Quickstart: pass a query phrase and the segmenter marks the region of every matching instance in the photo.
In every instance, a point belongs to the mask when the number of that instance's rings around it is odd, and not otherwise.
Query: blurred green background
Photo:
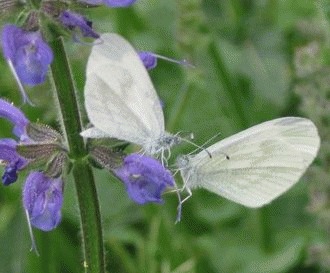
[[[94,29],[99,32],[117,32],[132,42],[137,49],[148,50],[170,57],[189,60],[196,68],[189,68],[159,60],[158,67],[149,73],[164,105],[167,132],[194,132],[196,143],[202,144],[212,136],[221,133],[214,141],[266,120],[283,116],[304,116],[313,120],[319,129],[322,142],[319,156],[298,184],[288,192],[264,208],[255,210],[245,208],[203,190],[196,190],[183,207],[182,221],[175,225],[177,199],[175,194],[164,194],[165,204],[140,206],[129,200],[122,184],[105,171],[95,170],[103,221],[107,268],[109,272],[148,273],[261,272],[330,272],[330,211],[329,165],[330,161],[330,5],[328,1],[260,0],[171,0],[165,1],[139,0],[129,9],[115,9],[103,7],[80,11],[93,22]],[[0,186],[0,272],[73,272],[82,272],[83,261],[80,243],[78,208],[71,176],[65,178],[65,201],[63,209],[63,221],[55,231],[44,233],[35,229],[40,257],[29,251],[30,245],[28,229],[21,202],[21,192],[25,173],[21,173],[19,181],[9,187]],[[59,128],[49,82],[29,90],[30,97],[38,107],[33,108],[28,105],[22,107],[29,119],[49,124],[55,128]],[[66,44],[79,92],[83,101],[84,72],[90,46],[67,40]],[[0,95],[20,106],[18,87],[1,56]],[[185,144],[172,149],[173,156],[194,150],[192,146]],[[0,137],[10,137],[10,125],[1,119]],[[13,21],[10,17],[1,22]]]

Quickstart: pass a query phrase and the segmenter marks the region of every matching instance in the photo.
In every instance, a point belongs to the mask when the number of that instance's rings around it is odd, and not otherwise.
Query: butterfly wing
[[[108,33],[101,35],[99,44],[94,45],[88,61],[87,66],[85,89],[85,105],[90,122],[100,131],[111,137],[117,138],[142,145],[147,141],[157,140],[164,132],[164,119],[160,101],[147,72],[134,49],[128,42],[118,35]],[[80,134],[85,137],[98,137],[94,134],[98,130],[87,130]]]
[[[189,168],[180,172],[188,188],[202,187],[228,199],[249,207],[260,207],[270,202],[294,185],[304,173],[316,156],[320,145],[320,139],[315,125],[308,119],[292,117],[286,117],[273,120],[257,125],[223,140],[206,149],[212,154],[211,158],[204,150],[189,159]]]

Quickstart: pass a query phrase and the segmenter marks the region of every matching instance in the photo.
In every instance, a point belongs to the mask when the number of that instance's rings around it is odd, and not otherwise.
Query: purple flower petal
[[[23,193],[23,203],[25,208],[28,212],[32,226],[44,231],[49,231],[57,227],[61,220],[61,211],[63,200],[63,181],[59,178],[53,179],[48,177],[41,172],[31,172],[27,178],[24,186]]]
[[[110,7],[126,7],[131,5],[135,3],[137,1],[135,0],[103,0],[104,4]]]
[[[130,154],[125,158],[123,163],[121,167],[113,171],[125,184],[129,197],[134,201],[139,204],[143,204],[149,202],[163,203],[161,196],[162,192],[168,187],[174,186],[174,181],[173,177],[169,171],[158,161],[156,159],[138,154]]]
[[[99,38],[99,34],[96,33],[92,28],[92,22],[86,19],[86,18],[79,14],[65,10],[67,11],[64,11],[60,14],[59,19],[63,25],[71,29],[78,28],[81,30],[83,36],[86,37]]]
[[[2,32],[2,45],[5,58],[10,60],[13,64],[18,76],[23,83],[30,85],[36,85],[45,81],[48,68],[53,59],[53,55],[50,48],[42,39],[40,32],[27,32],[13,25],[5,25]]]
[[[156,67],[157,65],[157,58],[152,52],[144,51],[139,51],[138,54],[140,58],[147,70],[150,70]]]
[[[2,183],[6,186],[7,186],[15,182],[17,179],[18,174],[17,174],[19,170],[23,169],[28,163],[28,161],[24,158],[19,155],[16,151],[16,141],[12,140],[12,142],[8,141],[4,142],[2,138],[0,145],[0,160],[2,160],[6,165],[4,173],[2,176]]]
[[[16,152],[16,148],[17,142],[12,139],[0,139],[0,160],[6,165],[4,173],[2,176],[2,181],[4,185],[9,185],[16,181],[18,175],[18,171],[24,168],[28,163],[26,159],[22,157]],[[0,117],[5,118],[14,124],[13,132],[21,141],[25,141],[29,139],[26,133],[26,127],[29,122],[22,111],[11,104],[4,100],[0,99]]]
[[[13,142],[15,142],[15,145],[7,143],[0,143],[0,160],[1,160],[8,163],[9,164],[14,164],[16,165],[18,170],[19,170],[23,169],[26,165],[27,164],[27,160],[19,155],[16,151],[16,143],[13,139]]]
[[[2,176],[2,180],[4,185],[7,186],[17,181],[18,176],[17,169],[16,165],[8,165],[5,167],[5,171],[3,175]]]
[[[23,112],[12,104],[4,100],[0,99],[0,117],[4,118],[8,120],[14,125],[13,132],[16,136],[22,139],[27,137],[26,134],[25,130],[27,125],[28,125],[29,121],[25,116]]]
[[[16,141],[15,141],[11,139],[0,139],[0,160],[4,162],[5,162],[6,165],[4,173],[2,176],[2,181],[5,186],[9,185],[16,181],[17,179],[18,174],[17,174],[19,170],[23,169],[28,163],[28,161],[19,155],[16,151],[16,145],[17,145]]]

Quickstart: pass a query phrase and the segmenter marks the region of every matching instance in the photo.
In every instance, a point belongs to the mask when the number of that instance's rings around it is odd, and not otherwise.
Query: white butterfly
[[[91,138],[111,137],[123,140],[137,144],[143,147],[144,151],[149,154],[162,154],[172,146],[180,141],[179,137],[165,132],[164,123],[164,118],[160,101],[153,86],[148,73],[142,62],[133,47],[124,39],[116,34],[107,33],[100,36],[100,42],[94,45],[87,64],[86,80],[84,92],[85,92],[85,105],[89,119],[94,127],[81,132],[81,136]]]
[[[317,155],[320,144],[320,140],[317,129],[313,123],[308,119],[296,117],[286,117],[265,122],[243,131],[214,144],[195,155],[187,155],[179,157],[177,161],[184,183],[190,195],[193,188],[201,187],[242,205],[249,207],[261,207],[279,196],[296,184]]]

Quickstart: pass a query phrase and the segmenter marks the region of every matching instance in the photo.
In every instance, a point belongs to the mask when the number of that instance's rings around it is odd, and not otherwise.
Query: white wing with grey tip
[[[308,167],[316,157],[320,144],[320,140],[317,129],[309,119],[294,117],[286,117],[265,122],[250,128],[225,139],[207,148],[211,158],[204,150],[193,156],[188,156],[187,168],[181,168],[181,174],[188,188],[202,187],[228,199],[249,207],[260,207],[272,201],[297,183]]]
[[[129,141],[144,146],[146,141],[156,141],[164,135],[164,118],[160,102],[152,83],[146,70],[134,49],[126,40],[116,34],[111,34],[107,33],[100,36],[100,42],[94,45],[88,61],[87,66],[85,89],[85,105],[90,121],[96,129],[88,129],[80,134],[85,137],[98,137],[97,132],[104,132],[107,136]]]

